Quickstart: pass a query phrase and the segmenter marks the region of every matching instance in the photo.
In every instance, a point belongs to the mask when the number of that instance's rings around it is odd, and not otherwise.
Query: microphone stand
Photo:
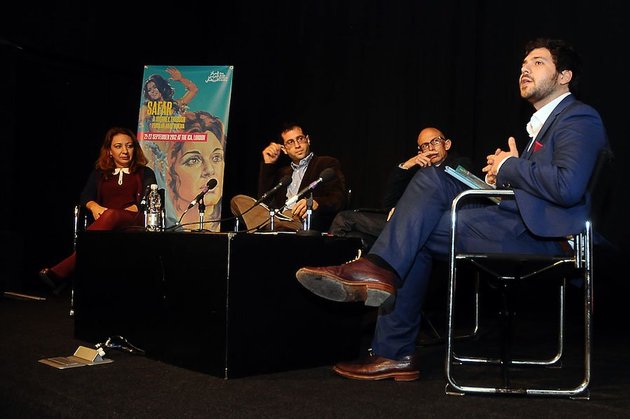
[[[205,206],[203,202],[203,198],[206,193],[210,190],[215,188],[218,183],[216,179],[210,179],[206,184],[205,188],[201,191],[199,195],[190,203],[186,209],[181,215],[175,226],[179,226],[184,217],[189,210],[196,204],[198,204],[200,213],[200,226],[199,230],[193,230],[196,231],[200,231],[204,230],[203,225],[203,219],[205,210]]]
[[[270,231],[274,231],[275,227],[274,222],[275,216],[275,212],[276,210],[272,208],[271,207],[269,212],[270,224]]]
[[[311,221],[313,202],[313,195],[312,191],[311,191],[306,201],[307,207],[306,216],[304,220],[304,225],[303,229],[296,232],[297,235],[304,236],[319,236],[321,233],[315,230],[311,230]]]
[[[269,197],[276,193],[279,188],[285,185],[289,185],[291,182],[291,176],[286,175],[277,185],[276,184],[273,188],[266,192],[251,205],[250,207],[240,214],[241,217],[256,207],[261,204]],[[284,205],[282,208],[276,210],[269,207],[270,229],[272,232],[275,228],[274,223],[275,214],[282,211],[284,209]],[[239,231],[239,219],[237,216],[234,231]]]
[[[204,227],[205,208],[205,204],[203,198],[203,197],[198,201],[199,217],[199,229],[194,231],[199,232],[201,232],[206,231]]]
[[[313,196],[312,192],[311,192],[306,202],[307,203],[307,207],[306,216],[304,220],[304,225],[303,229],[306,230],[310,230],[313,200]]]

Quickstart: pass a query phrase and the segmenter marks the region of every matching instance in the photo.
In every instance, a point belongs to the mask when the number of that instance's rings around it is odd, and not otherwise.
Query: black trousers
[[[383,229],[387,221],[388,210],[384,209],[356,209],[354,210],[346,210],[339,212],[333,220],[329,232],[334,235],[345,237],[357,237],[361,239],[363,246],[363,250],[367,252]]]

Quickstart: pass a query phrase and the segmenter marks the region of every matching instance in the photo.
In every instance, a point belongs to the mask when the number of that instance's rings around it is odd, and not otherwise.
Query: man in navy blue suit
[[[463,208],[458,214],[458,247],[464,251],[563,254],[567,236],[580,233],[589,214],[590,200],[586,190],[600,150],[607,146],[607,136],[600,116],[595,109],[577,100],[571,93],[580,76],[580,59],[573,49],[562,40],[538,39],[527,44],[519,78],[520,95],[537,109],[527,126],[531,140],[520,156],[514,138],[508,138],[508,150],[498,149],[487,157],[487,164],[483,169],[487,182],[501,188],[512,188],[515,193],[513,198],[501,200],[500,204],[475,205]],[[373,380],[392,378],[398,381],[409,381],[419,378],[418,360],[415,354],[415,345],[420,325],[420,314],[434,259],[448,257],[450,244],[450,206],[454,197],[465,188],[462,184],[441,170],[428,168],[415,174],[397,205],[395,213],[366,256],[343,265],[323,267],[302,267],[295,275],[301,284],[315,294],[333,301],[362,301],[368,306],[380,307],[370,355],[357,361],[338,363],[332,369],[346,378]]]

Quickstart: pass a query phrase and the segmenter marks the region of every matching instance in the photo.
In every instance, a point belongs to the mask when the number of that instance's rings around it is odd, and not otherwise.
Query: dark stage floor
[[[423,346],[419,350],[422,357],[421,381],[401,383],[391,381],[371,382],[352,381],[335,376],[328,366],[316,368],[226,380],[117,350],[109,350],[106,355],[113,363],[95,366],[58,370],[38,362],[42,358],[71,355],[79,345],[93,347],[93,343],[76,340],[73,334],[73,320],[69,315],[69,294],[53,298],[37,289],[29,294],[45,296],[46,300],[38,301],[15,299],[5,295],[0,302],[0,418],[45,417],[294,417],[596,417],[627,417],[630,405],[627,389],[630,384],[629,340],[626,331],[614,328],[607,310],[596,310],[590,400],[580,400],[495,396],[445,396],[444,345]],[[574,344],[569,336],[567,344]]]

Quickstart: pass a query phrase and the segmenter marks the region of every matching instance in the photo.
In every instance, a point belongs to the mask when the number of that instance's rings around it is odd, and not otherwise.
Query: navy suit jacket
[[[569,95],[560,102],[552,112],[539,132],[533,145],[521,154],[521,158],[508,158],[500,168],[497,178],[497,186],[512,188],[515,193],[515,200],[503,200],[500,205],[506,209],[513,209],[517,206],[526,226],[532,233],[544,237],[562,237],[578,233],[583,230],[585,220],[589,217],[590,199],[586,190],[600,150],[608,145],[607,136],[600,116],[595,109],[577,100],[573,95]]]

